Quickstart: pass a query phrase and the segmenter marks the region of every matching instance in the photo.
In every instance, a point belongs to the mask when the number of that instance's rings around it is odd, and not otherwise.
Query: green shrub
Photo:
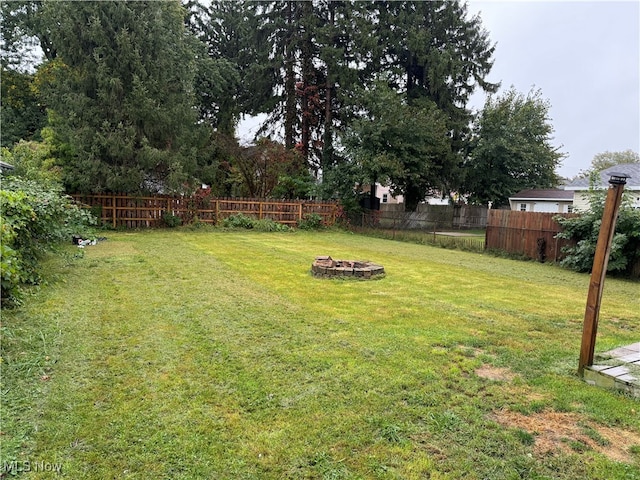
[[[26,284],[36,284],[40,281],[39,260],[45,252],[50,251],[59,241],[70,241],[72,234],[82,235],[86,232],[88,226],[95,223],[95,218],[88,212],[76,206],[71,198],[63,194],[61,188],[55,184],[46,184],[13,176],[2,179],[2,188],[0,192],[0,233],[2,245],[0,249],[1,283],[1,293],[3,300],[3,307],[19,303],[21,287]]]
[[[557,217],[557,221],[563,226],[563,231],[556,236],[560,238],[568,239],[576,241],[575,246],[565,248],[566,257],[560,262],[561,265],[581,272],[589,272],[592,267],[603,214],[606,195],[606,191],[592,190],[590,194],[590,209],[579,216],[571,218]],[[625,193],[619,212],[611,247],[607,268],[607,272],[625,275],[638,275],[634,270],[640,260],[640,210],[632,208],[631,201]]]
[[[304,230],[318,230],[324,227],[321,215],[314,213],[310,214],[306,214],[302,219],[298,221],[298,228]]]
[[[222,225],[224,228],[241,229],[251,229],[263,232],[284,232],[291,231],[291,228],[284,224],[279,223],[271,219],[265,219],[257,220],[241,213],[232,215],[222,220]]]
[[[164,225],[170,228],[174,228],[180,226],[182,223],[182,219],[178,216],[174,215],[171,211],[166,211],[162,213],[162,218]]]
[[[208,223],[203,221],[196,215],[190,223],[189,226],[190,229],[197,230],[209,228],[213,227],[212,226],[212,225]]]
[[[226,228],[245,229],[250,229],[254,228],[254,221],[252,218],[241,213],[232,215],[222,220],[222,226]]]
[[[291,231],[291,228],[284,224],[275,221],[271,219],[261,219],[253,222],[253,229],[258,231],[269,232],[284,232]]]

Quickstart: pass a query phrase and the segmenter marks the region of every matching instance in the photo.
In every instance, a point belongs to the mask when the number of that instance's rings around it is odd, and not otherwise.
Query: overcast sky
[[[551,103],[550,116],[555,129],[554,144],[567,154],[559,171],[561,175],[571,177],[588,168],[595,154],[607,151],[640,150],[640,1],[615,2],[611,1],[481,1],[469,0],[469,14],[479,13],[493,43],[497,43],[494,55],[494,65],[488,80],[502,83],[500,93],[514,85],[516,90],[526,94],[534,86],[541,89],[542,96]],[[474,97],[474,107],[480,109],[484,102],[484,95]]]

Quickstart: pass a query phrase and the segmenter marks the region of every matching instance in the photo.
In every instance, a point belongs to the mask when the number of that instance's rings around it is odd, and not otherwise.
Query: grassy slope
[[[541,457],[533,456],[530,439],[519,430],[500,427],[488,414],[504,408],[525,413],[547,409],[576,412],[597,423],[638,431],[637,401],[587,386],[575,376],[588,277],[543,265],[337,233],[280,234],[167,231],[110,235],[110,240],[90,249],[63,282],[46,289],[25,310],[5,315],[5,372],[34,395],[24,403],[34,407],[9,406],[34,428],[17,435],[27,459],[62,463],[65,478],[409,478],[615,478],[638,478],[638,455],[631,464],[614,463],[594,451]],[[640,304],[637,284],[607,279],[597,350],[639,340]],[[386,278],[369,282],[317,280],[307,273],[314,256],[325,254],[344,259],[368,259],[385,265]],[[484,364],[508,368],[517,376],[509,383],[479,378],[473,371]],[[14,441],[11,430],[2,437],[5,446]]]

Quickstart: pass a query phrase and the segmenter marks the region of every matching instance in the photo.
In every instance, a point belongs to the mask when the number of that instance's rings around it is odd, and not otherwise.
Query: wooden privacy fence
[[[304,200],[289,200],[285,201],[265,199],[227,198],[213,198],[209,197],[160,195],[150,196],[134,196],[123,194],[71,194],[74,200],[91,208],[103,225],[108,225],[114,228],[140,228],[159,227],[167,224],[167,216],[179,217],[184,224],[196,220],[215,225],[225,218],[235,214],[244,214],[257,219],[269,219],[284,224],[295,224],[310,214],[318,214],[326,225],[334,225],[336,218],[337,202],[323,202]]]
[[[485,248],[505,251],[512,254],[522,255],[532,259],[556,261],[562,259],[563,255],[562,251],[563,247],[573,245],[572,241],[555,237],[562,229],[554,217],[561,216],[566,218],[578,216],[575,214],[569,214],[526,212],[506,210],[490,210],[488,216],[485,243]]]

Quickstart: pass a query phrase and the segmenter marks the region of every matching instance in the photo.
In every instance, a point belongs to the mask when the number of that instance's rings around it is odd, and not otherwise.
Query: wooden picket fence
[[[71,194],[75,201],[91,209],[104,225],[116,228],[126,228],[130,229],[160,227],[167,224],[167,217],[179,217],[184,224],[194,221],[215,225],[225,218],[235,214],[243,214],[258,219],[270,219],[279,223],[293,225],[310,214],[318,214],[326,225],[334,225],[338,206],[337,202],[324,202],[305,200],[283,200],[234,198],[216,198],[192,196],[173,196],[169,195],[137,196],[122,194]]]
[[[557,234],[562,230],[560,224],[554,219],[559,216],[566,217],[574,217],[579,214],[568,214],[528,212],[505,210],[490,210],[488,215],[485,242],[485,249],[498,250],[517,255],[521,255],[533,259],[553,261],[557,261],[563,258],[563,247],[573,245],[573,241],[557,238]]]

